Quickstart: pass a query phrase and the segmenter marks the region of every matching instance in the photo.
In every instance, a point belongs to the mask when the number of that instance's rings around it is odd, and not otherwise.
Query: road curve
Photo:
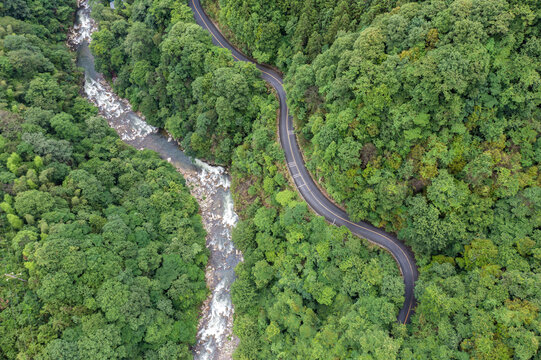
[[[193,12],[196,23],[211,33],[213,41],[216,45],[230,50],[235,60],[254,63],[261,72],[263,79],[273,86],[279,96],[280,108],[279,135],[281,144],[284,151],[289,171],[300,194],[312,209],[331,223],[338,226],[346,226],[353,233],[387,250],[392,255],[399,266],[405,285],[405,301],[397,317],[398,322],[407,323],[414,310],[416,302],[414,296],[414,286],[418,273],[414,257],[407,247],[394,236],[365,222],[352,222],[346,212],[330,201],[319,189],[306,168],[294,131],[293,122],[286,103],[286,93],[283,87],[283,81],[281,75],[270,67],[257,63],[243,54],[231,44],[227,40],[208,17],[204,11],[199,0],[189,0],[189,5]]]

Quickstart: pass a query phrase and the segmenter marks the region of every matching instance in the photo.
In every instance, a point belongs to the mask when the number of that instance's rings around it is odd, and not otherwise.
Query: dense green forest
[[[541,4],[537,1],[507,1],[503,0],[330,2],[313,0],[286,2],[221,0],[205,2],[208,13],[213,14],[234,41],[260,61],[269,61],[285,71],[285,87],[310,170],[334,200],[344,205],[353,218],[366,220],[396,233],[413,249],[422,268],[416,291],[419,304],[411,325],[402,335],[399,358],[421,358],[530,359],[539,354],[541,290],[541,195],[539,165],[541,158],[541,40]]]
[[[290,0],[286,1],[266,0],[201,0],[209,14],[219,21],[228,37],[246,53],[250,55],[259,62],[274,64],[284,70],[289,67],[294,56],[300,52],[312,60],[323,50],[331,46],[339,33],[345,31],[355,31],[368,25],[379,14],[390,11],[396,6],[407,2],[407,0]]]
[[[236,205],[240,210],[241,221],[234,230],[233,239],[236,245],[243,253],[245,261],[236,268],[238,278],[231,288],[236,317],[233,331],[242,339],[235,355],[235,359],[329,359],[369,357],[382,359],[396,357],[401,346],[405,325],[396,324],[396,316],[403,303],[404,286],[394,259],[384,251],[353,235],[348,229],[334,227],[310,212],[305,202],[298,197],[286,179],[287,173],[283,153],[276,139],[276,116],[274,111],[269,111],[254,124],[254,131],[235,152],[232,165],[233,187]]]
[[[359,33],[343,34],[309,65],[301,54],[296,56],[286,79],[291,110],[295,113],[310,159],[309,166],[335,200],[344,204],[353,218],[365,219],[399,233],[418,255],[446,254],[454,256],[475,237],[487,238],[507,248],[498,224],[510,218],[504,208],[526,206],[529,210],[519,219],[531,225],[526,228],[520,224],[507,230],[516,242],[524,236],[534,236],[533,231],[539,224],[535,216],[540,196],[538,164],[541,158],[541,143],[539,136],[541,122],[541,43],[537,38],[541,33],[539,18],[541,8],[513,7],[504,1],[455,1],[446,6],[440,1],[427,1],[422,4],[410,3],[379,17],[368,27]]]
[[[233,62],[228,52],[213,46],[208,35],[194,23],[185,0],[127,0],[110,9],[107,1],[97,2],[92,11],[100,26],[92,45],[98,69],[111,79],[115,90],[134,104],[154,124],[169,130],[189,153],[231,166],[236,204],[242,219],[234,232],[234,241],[244,254],[232,291],[235,308],[235,332],[241,340],[235,359],[539,359],[541,334],[541,193],[539,176],[541,109],[541,5],[537,0],[303,1],[218,0],[205,4],[242,48],[261,61],[268,61],[284,70],[289,102],[311,171],[334,199],[345,206],[352,216],[397,232],[416,253],[421,275],[416,287],[417,309],[409,326],[395,323],[403,298],[403,285],[395,263],[388,254],[313,215],[290,188],[282,152],[276,140],[276,101],[252,65]],[[197,207],[176,171],[149,152],[137,152],[123,144],[89,104],[78,96],[81,76],[63,42],[73,14],[74,1],[40,1],[1,2],[0,34],[0,230],[0,356],[38,359],[189,358],[188,344],[193,343],[198,306],[206,294],[203,269],[207,256]]]
[[[136,1],[119,4],[115,11],[110,9],[108,1],[94,5],[92,13],[94,18],[99,21],[100,28],[93,36],[91,48],[97,59],[97,69],[114,80],[113,85],[116,92],[130,101],[134,108],[142,112],[149,123],[164,128],[174,137],[180,140],[187,153],[222,164],[230,164],[233,151],[252,130],[252,124],[263,109],[271,105],[274,100],[268,92],[255,67],[251,64],[235,62],[226,50],[213,46],[210,36],[194,22],[190,8],[181,1]]]
[[[0,1],[0,359],[187,359],[193,357],[188,347],[194,343],[200,305],[207,294],[204,272],[208,254],[205,245],[205,235],[195,199],[191,197],[181,174],[151,151],[139,152],[122,142],[103,118],[96,116],[98,110],[78,95],[83,75],[75,66],[74,56],[65,45],[67,28],[72,24],[76,1]]]
[[[334,199],[344,204],[355,218],[364,218],[397,233],[414,249],[422,267],[416,293],[420,303],[409,327],[394,323],[403,288],[390,257],[369,250],[344,230],[330,228],[312,215],[287,187],[282,155],[275,138],[275,107],[250,65],[232,63],[227,52],[212,46],[209,37],[192,22],[189,10],[182,1],[141,1],[126,2],[114,11],[105,6],[94,9],[101,22],[93,48],[102,70],[114,79],[115,88],[130,99],[157,124],[168,128],[190,152],[224,162],[232,161],[236,202],[243,218],[234,235],[237,246],[244,251],[246,262],[240,265],[232,296],[236,307],[235,333],[242,339],[236,358],[374,358],[529,359],[538,353],[540,335],[541,277],[539,161],[539,8],[534,4],[479,1],[431,1],[416,3],[373,2],[333,4],[315,1],[275,3],[221,1],[207,4],[257,59],[271,62],[286,70],[288,96],[309,160],[309,166]],[[241,133],[230,126],[214,127],[233,118],[221,116],[224,103],[230,113],[250,122]],[[242,82],[238,96],[247,107],[234,107],[225,93],[215,93],[214,85],[234,91]],[[323,41],[303,39],[301,24],[329,32]],[[251,72],[217,79],[212,63],[226,69],[246,68]],[[232,158],[221,155],[220,146],[225,138],[230,150],[238,145]],[[275,42],[253,40],[254,32],[262,36],[276,35]],[[346,8],[350,23],[332,17]],[[158,112],[144,106],[149,102],[160,103]],[[267,31],[265,23],[285,30]],[[269,11],[277,18],[264,18]]]

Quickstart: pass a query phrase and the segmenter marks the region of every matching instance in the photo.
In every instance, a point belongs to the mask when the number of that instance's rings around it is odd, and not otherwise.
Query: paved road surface
[[[414,284],[418,274],[413,254],[394,236],[365,222],[351,222],[346,212],[335,205],[323,195],[306,169],[294,131],[293,124],[286,102],[286,96],[281,75],[270,67],[257,63],[243,54],[229,43],[204,12],[201,5],[200,0],[190,0],[189,5],[192,9],[196,22],[211,33],[214,43],[219,46],[230,50],[235,60],[255,63],[257,67],[262,73],[262,78],[274,87],[279,97],[280,105],[280,114],[279,131],[280,141],[283,148],[290,173],[298,190],[304,199],[315,212],[324,217],[331,223],[338,226],[347,226],[353,233],[374,243],[390,252],[398,264],[405,284],[405,300],[398,316],[398,321],[402,323],[408,322],[416,304],[414,296]]]

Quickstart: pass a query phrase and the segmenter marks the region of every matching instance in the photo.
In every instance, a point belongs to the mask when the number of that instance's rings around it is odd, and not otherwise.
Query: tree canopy
[[[75,66],[74,56],[65,45],[65,32],[73,20],[75,1],[0,2],[0,140],[0,359],[189,359],[195,339],[200,305],[207,295],[204,272],[208,255],[205,245],[205,235],[195,199],[191,197],[182,177],[174,168],[151,151],[138,151],[122,142],[93,106],[78,95],[82,74]]]
[[[409,326],[395,323],[405,289],[392,257],[341,228],[334,228],[312,214],[292,189],[276,135],[276,101],[252,65],[233,62],[229,53],[212,45],[209,35],[194,23],[190,9],[183,0],[116,0],[112,10],[108,1],[96,1],[92,11],[100,26],[91,43],[98,69],[109,78],[118,94],[129,99],[153,124],[167,129],[189,153],[231,166],[235,203],[241,219],[232,237],[246,260],[238,266],[232,293],[235,309],[234,332],[240,339],[235,359],[537,359],[541,334],[541,257],[540,122],[541,4],[534,0],[302,1],[207,0],[204,5],[231,39],[257,60],[272,63],[284,71],[289,105],[310,171],[335,201],[343,205],[354,219],[363,219],[398,234],[415,252],[420,273],[415,292],[418,304]],[[195,335],[199,305],[206,295],[203,272],[207,257],[197,204],[189,195],[180,174],[150,151],[139,152],[122,143],[92,106],[78,96],[81,76],[64,44],[66,28],[71,24],[75,1],[0,2],[0,282],[0,353],[7,358],[66,359],[188,359]]]

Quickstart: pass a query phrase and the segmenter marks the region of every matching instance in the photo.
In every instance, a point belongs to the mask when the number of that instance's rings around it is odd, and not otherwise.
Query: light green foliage
[[[286,191],[282,191],[276,194],[276,201],[282,206],[286,206],[290,204],[292,200],[295,196],[295,193],[290,190],[284,190]]]
[[[14,211],[10,203],[9,203],[5,201],[1,203],[0,204],[0,209],[6,213],[9,214],[14,214]]]
[[[23,222],[20,218],[13,214],[9,214],[9,212],[6,216],[9,223],[13,229],[18,230],[22,228],[23,224]]]
[[[18,153],[12,153],[9,157],[6,162],[6,166],[12,173],[16,174],[17,170],[18,169],[20,165],[22,160]]]

